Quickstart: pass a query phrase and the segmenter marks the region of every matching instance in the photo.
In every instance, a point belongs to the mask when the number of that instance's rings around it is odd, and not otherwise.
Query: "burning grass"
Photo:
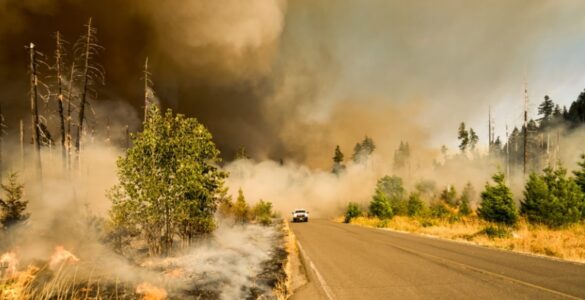
[[[413,218],[401,216],[397,216],[388,220],[381,220],[377,218],[359,217],[351,220],[351,224],[369,227],[382,228],[429,235],[445,239],[464,241],[480,245],[521,252],[542,255],[580,262],[585,262],[585,226],[584,222],[560,229],[551,229],[545,226],[528,224],[525,220],[521,220],[515,228],[500,227],[491,223],[483,221],[473,216],[453,222],[444,219],[430,218]],[[342,222],[341,218],[336,221]]]
[[[181,252],[174,256],[165,258],[151,258],[136,262],[120,257],[111,257],[112,253],[101,253],[100,257],[92,257],[80,250],[79,256],[70,249],[62,246],[56,246],[53,253],[44,259],[20,258],[18,249],[9,251],[0,256],[0,299],[182,299],[186,298],[207,299],[250,299],[278,297],[273,292],[281,282],[286,281],[285,266],[287,258],[284,236],[276,225],[267,227],[258,225],[246,224],[220,227],[216,234]]]

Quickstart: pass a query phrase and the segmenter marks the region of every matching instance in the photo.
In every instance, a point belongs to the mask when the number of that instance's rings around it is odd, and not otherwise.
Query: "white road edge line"
[[[333,300],[337,299],[336,298],[333,293],[329,286],[324,279],[321,274],[317,269],[312,261],[306,253],[302,247],[299,241],[297,239],[297,244],[301,253],[305,259],[309,262],[310,267],[316,275],[319,282],[328,299]]]

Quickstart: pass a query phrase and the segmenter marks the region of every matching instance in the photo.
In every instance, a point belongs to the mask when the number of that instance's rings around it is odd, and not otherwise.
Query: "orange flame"
[[[136,291],[137,294],[142,295],[142,299],[145,300],[162,300],[167,298],[167,293],[165,289],[153,286],[153,285],[147,282],[143,282],[137,286]]]
[[[0,256],[0,270],[5,269],[3,273],[4,277],[6,278],[10,278],[14,277],[17,273],[17,270],[18,260],[15,252],[8,252]]]
[[[63,246],[55,246],[55,251],[51,257],[50,256],[49,266],[52,270],[64,263],[74,264],[78,262],[79,260],[77,257],[70,252],[66,250],[65,250]]]

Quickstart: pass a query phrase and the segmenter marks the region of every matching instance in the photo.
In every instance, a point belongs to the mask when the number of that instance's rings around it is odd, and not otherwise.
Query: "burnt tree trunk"
[[[41,156],[40,150],[41,146],[40,142],[39,114],[38,111],[38,89],[37,66],[35,45],[32,43],[30,43],[29,52],[30,50],[30,99],[31,105],[32,133],[36,156],[36,160],[37,170],[40,179],[42,173]]]

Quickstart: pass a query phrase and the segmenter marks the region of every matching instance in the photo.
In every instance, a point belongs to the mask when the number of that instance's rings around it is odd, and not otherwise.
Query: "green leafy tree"
[[[459,145],[459,149],[463,152],[465,152],[469,145],[470,141],[469,133],[466,129],[465,123],[463,121],[460,125],[458,129],[458,139],[460,143]]]
[[[253,208],[252,210],[253,216],[255,221],[265,226],[271,225],[272,223],[273,212],[272,211],[272,203],[267,201],[260,200]]]
[[[472,212],[470,204],[472,200],[474,197],[475,191],[473,187],[469,181],[465,186],[462,192],[461,197],[459,201],[459,214],[465,216],[469,216]]]
[[[360,208],[357,203],[349,202],[344,217],[344,223],[350,223],[351,221],[351,219],[359,217],[363,214]]]
[[[422,214],[424,210],[424,203],[421,198],[420,194],[416,193],[411,193],[409,196],[407,203],[407,214],[412,217],[417,216]]]
[[[0,199],[0,223],[5,229],[18,223],[27,220],[30,214],[25,213],[28,204],[27,200],[22,199],[24,189],[24,185],[18,182],[18,177],[16,173],[11,173],[8,178],[8,184],[1,184],[1,186],[6,195],[4,199]]]
[[[237,222],[244,223],[249,221],[249,207],[245,199],[242,189],[238,189],[238,196],[235,203],[233,207],[233,210],[234,216]]]
[[[339,145],[337,145],[334,152],[332,173],[337,174],[339,174],[345,170],[344,159],[344,155],[341,151]]]
[[[178,235],[187,245],[195,237],[209,233],[215,228],[214,216],[218,202],[218,196],[222,189],[226,175],[216,165],[220,162],[219,153],[212,140],[212,136],[205,127],[194,119],[179,114],[174,115],[170,109],[164,114],[160,113],[156,105],[150,105],[143,132],[132,136],[132,145],[124,156],[119,158],[117,162],[119,183],[110,190],[109,196],[112,201],[110,216],[114,228],[124,228],[139,232],[146,241],[151,255],[169,254],[172,249],[174,237]]]
[[[390,201],[388,197],[383,191],[377,190],[370,203],[369,210],[370,214],[377,217],[381,219],[386,219],[393,218],[394,214]]]
[[[394,176],[384,176],[378,180],[376,188],[376,194],[380,194],[384,195],[386,199],[388,199],[393,211],[393,214],[400,215],[406,215],[406,191],[403,185],[402,177]]]
[[[526,184],[524,194],[524,198],[521,204],[521,213],[526,216],[530,222],[546,224],[550,227],[559,227],[568,224],[577,222],[583,217],[582,214],[585,207],[584,195],[582,191],[572,178],[568,178],[566,169],[560,167],[555,170],[551,168],[545,168],[543,175],[531,174]]]
[[[511,191],[505,182],[505,176],[502,172],[498,172],[491,177],[495,183],[495,185],[486,184],[485,189],[481,194],[481,201],[478,210],[479,217],[488,221],[512,225],[516,223],[518,218],[518,214]]]

